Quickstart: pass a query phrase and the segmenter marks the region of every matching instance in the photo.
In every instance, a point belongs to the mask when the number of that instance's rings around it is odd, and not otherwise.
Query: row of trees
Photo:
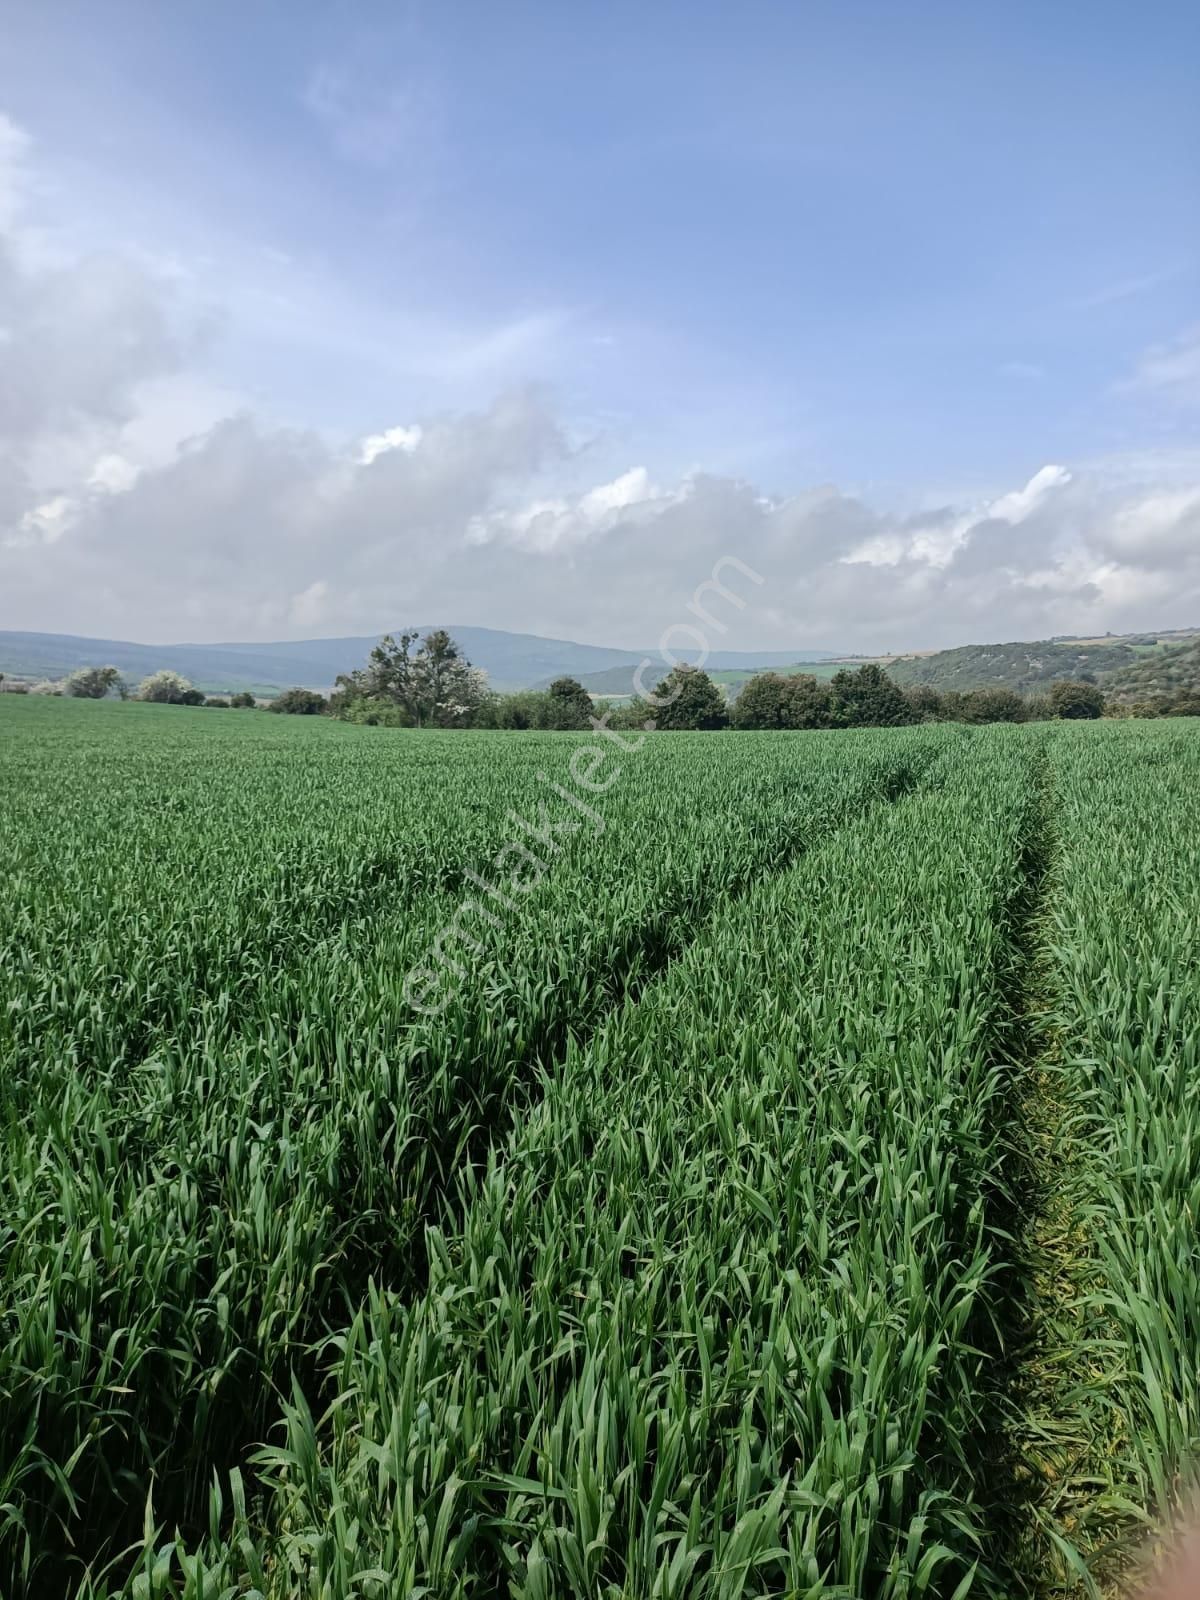
[[[253,708],[256,704],[255,696],[246,691],[224,698],[206,697],[204,691],[193,686],[187,678],[167,668],[147,676],[133,689],[114,665],[100,667],[82,667],[60,680],[43,680],[28,687],[21,685],[18,691],[38,695],[100,700],[116,693],[122,701],[133,699],[151,703],[242,708]]]
[[[238,692],[228,697],[207,697],[203,691],[193,686],[188,679],[168,669],[163,669],[143,679],[134,692],[133,699],[151,703],[242,709],[255,707],[257,703],[253,694],[247,691]]]
[[[336,716],[360,723],[407,727],[465,727],[489,729],[567,731],[587,729],[598,710],[589,693],[575,678],[564,676],[553,681],[546,690],[500,695],[489,690],[485,673],[472,666],[448,633],[437,629],[421,638],[415,631],[385,636],[371,653],[365,668],[339,678],[329,709]],[[613,725],[640,725],[653,716],[662,727],[718,727],[726,725],[727,713],[721,692],[706,674],[680,668],[661,683],[654,697],[664,702],[660,708],[644,708],[640,701],[610,714]]]
[[[1154,719],[1164,717],[1200,717],[1200,690],[1187,688],[1181,689],[1142,700],[1118,702],[1116,710],[1135,718]]]
[[[1094,684],[1071,680],[1053,684],[1046,693],[1027,697],[1005,687],[941,692],[923,685],[904,690],[879,666],[869,663],[855,670],[841,670],[826,684],[809,675],[758,674],[746,684],[731,710],[731,726],[747,729],[800,729],[887,726],[950,721],[973,724],[1099,718],[1106,711],[1104,693]]]
[[[903,690],[876,664],[838,671],[827,683],[805,674],[760,673],[749,679],[731,706],[707,672],[684,663],[670,670],[648,697],[599,708],[577,679],[560,676],[545,690],[503,695],[490,692],[485,674],[471,664],[445,629],[421,636],[414,630],[383,637],[362,669],[339,677],[331,699],[305,687],[290,688],[267,706],[283,714],[330,714],[352,722],[401,727],[582,730],[602,711],[613,728],[791,730],[891,726],[944,721],[980,723],[1099,718],[1106,710],[1104,693],[1092,682],[1066,681],[1053,684],[1045,694],[1026,697],[1006,688],[940,692],[925,685]],[[131,695],[147,702],[242,708],[256,705],[251,693],[211,699],[177,673],[165,669],[145,678]],[[127,699],[131,693],[115,666],[81,668],[60,683],[37,685],[34,691],[100,699],[114,691]]]
[[[934,721],[977,723],[1099,717],[1105,710],[1104,696],[1095,685],[1082,682],[1055,683],[1045,696],[1026,697],[1006,688],[940,693],[925,686],[905,691],[875,664],[840,671],[827,683],[805,674],[759,673],[748,681],[731,707],[708,673],[683,663],[669,671],[647,698],[602,707],[612,728],[642,728],[651,723],[661,730],[806,729],[893,726]],[[563,730],[586,729],[598,710],[584,687],[570,676],[557,679],[546,690],[500,695],[489,692],[485,675],[473,667],[447,632],[438,629],[421,639],[415,631],[382,638],[363,669],[341,677],[329,708],[334,715],[356,722],[407,727],[456,727]],[[306,691],[295,690],[296,705],[275,702],[280,710],[318,709],[299,702]]]
[[[92,667],[81,667],[60,680],[44,680],[34,683],[27,691],[32,694],[94,699],[101,699],[112,693],[116,693],[124,700],[130,698],[130,688],[115,665]]]

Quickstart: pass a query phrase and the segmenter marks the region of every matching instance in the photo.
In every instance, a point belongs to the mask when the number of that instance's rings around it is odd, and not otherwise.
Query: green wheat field
[[[1189,1485],[1200,1413],[1200,724],[1185,720],[789,734],[655,734],[622,747],[585,735],[391,732],[311,718],[2,696],[0,713],[0,1596],[380,1600],[403,1596],[713,1600],[766,1596],[955,1600],[1108,1592]]]

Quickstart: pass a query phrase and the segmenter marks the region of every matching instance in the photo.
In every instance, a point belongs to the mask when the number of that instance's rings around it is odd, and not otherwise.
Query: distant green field
[[[848,666],[846,662],[824,661],[822,662],[804,662],[770,669],[786,676],[805,674],[826,681]],[[745,670],[717,670],[708,674],[714,681],[729,686],[741,687],[752,677],[759,674]]]
[[[1200,1295],[1195,1224],[1200,1148],[1200,721],[923,727],[852,732],[657,734],[619,746],[584,734],[386,731],[311,717],[0,696],[0,1401],[0,1594],[69,1600],[400,1600],[400,1596],[847,1600],[1083,1595],[1113,1583],[1162,1507],[1191,1488],[1200,1430]]]

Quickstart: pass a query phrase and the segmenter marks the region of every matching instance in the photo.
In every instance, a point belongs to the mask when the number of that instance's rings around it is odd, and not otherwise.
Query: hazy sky
[[[239,5],[0,0],[0,626],[162,639],[278,638],[374,631],[432,617],[644,648],[675,620],[719,556],[737,554],[767,579],[722,645],[895,647],[1200,622],[1200,9],[1192,4],[619,4]]]

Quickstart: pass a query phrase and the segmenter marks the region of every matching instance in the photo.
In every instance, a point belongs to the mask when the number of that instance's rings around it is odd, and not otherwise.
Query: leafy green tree
[[[589,726],[589,719],[593,714],[593,705],[590,695],[576,679],[565,676],[555,679],[549,686],[546,696],[546,718],[544,726],[549,729],[562,731],[573,730],[586,730]]]
[[[202,691],[196,690],[188,680],[170,669],[163,669],[143,679],[135,693],[135,698],[142,701],[170,704],[201,704],[204,697]]]
[[[1058,719],[1069,720],[1093,720],[1101,717],[1105,709],[1105,698],[1103,693],[1096,685],[1076,680],[1064,680],[1054,684],[1050,689],[1049,698],[1053,716]]]
[[[710,677],[700,669],[686,663],[679,663],[658,685],[651,697],[651,715],[659,729],[670,731],[720,729],[728,726],[729,716],[722,694]]]
[[[786,715],[786,726],[797,731],[829,728],[834,726],[834,711],[831,687],[809,674],[797,674],[787,678]]]
[[[789,726],[786,716],[788,697],[788,681],[783,675],[773,672],[761,672],[754,675],[743,685],[730,711],[730,721],[733,727],[742,730],[759,730],[782,729]]]
[[[528,690],[496,697],[492,725],[499,729],[510,731],[520,731],[550,727],[550,710],[547,693],[540,691]]]
[[[996,687],[971,690],[962,695],[960,720],[973,724],[1005,723],[1016,723],[1028,720],[1029,708],[1027,700],[1010,688]]]
[[[774,672],[762,672],[754,675],[745,685],[734,703],[730,717],[735,728],[797,730],[831,727],[831,698],[829,688],[810,674],[781,674]]]
[[[328,702],[325,697],[313,690],[301,687],[293,687],[284,692],[268,705],[267,709],[273,713],[300,715],[322,715],[328,710]]]
[[[646,700],[638,696],[634,696],[627,700],[613,703],[607,708],[608,720],[607,726],[618,731],[642,731],[655,717],[655,711]]]
[[[903,692],[877,664],[869,663],[855,670],[844,669],[835,675],[830,684],[833,718],[838,726],[847,727],[895,726],[909,724],[913,719],[909,704]]]
[[[121,674],[114,665],[99,667],[83,667],[72,672],[65,681],[65,693],[70,697],[98,699],[104,698],[117,684]]]
[[[257,703],[254,695],[248,691],[241,691],[231,696],[229,704],[234,709],[254,708]]]
[[[397,637],[387,634],[373,650],[364,669],[349,676],[349,682],[365,696],[386,700],[401,708],[414,727],[466,725],[487,694],[486,675],[473,668],[446,630],[432,630],[421,641],[416,631],[404,631]]]
[[[226,709],[230,708],[230,700],[219,697],[209,697],[204,701],[207,708]]]
[[[913,723],[934,723],[949,720],[955,720],[953,706],[958,696],[945,696],[929,685],[919,684],[904,690]]]

